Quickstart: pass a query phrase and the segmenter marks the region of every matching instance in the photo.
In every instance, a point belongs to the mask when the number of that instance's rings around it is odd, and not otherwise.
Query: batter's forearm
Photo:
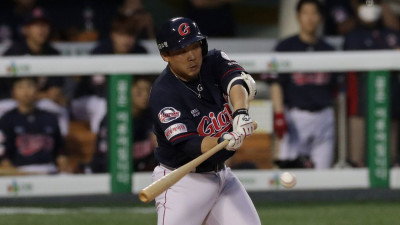
[[[271,95],[271,99],[273,104],[273,108],[275,113],[282,113],[284,108],[283,101],[283,95],[281,86],[277,83],[273,83],[270,87]]]
[[[204,153],[208,151],[212,148],[218,144],[218,138],[214,137],[207,137],[209,136],[205,137],[202,141],[201,146],[201,152]]]
[[[234,85],[230,90],[229,95],[230,101],[233,107],[233,111],[234,111],[238,109],[244,108],[248,109],[248,93],[245,88],[242,85],[238,84],[236,85]]]

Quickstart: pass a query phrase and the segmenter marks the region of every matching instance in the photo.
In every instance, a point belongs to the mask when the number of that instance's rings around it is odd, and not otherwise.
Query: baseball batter
[[[207,40],[194,22],[189,19],[180,17],[171,19],[161,26],[157,35],[157,43],[162,59],[169,64],[155,82],[150,95],[150,103],[159,147],[155,151],[155,155],[160,164],[154,169],[153,180],[157,180],[207,151],[225,139],[231,140],[226,148],[217,153],[156,198],[156,203],[159,225],[189,224],[194,225],[250,224],[254,225],[261,224],[256,210],[251,200],[239,180],[224,163],[241,145],[246,136],[251,135],[254,129],[253,123],[248,114],[248,100],[255,96],[255,82],[236,61],[230,60],[226,54],[217,50],[208,51]]]
[[[281,140],[278,165],[282,168],[289,167],[314,167],[318,169],[325,169],[330,167],[333,161],[334,151],[335,129],[333,105],[335,91],[337,87],[337,77],[329,73],[320,72],[312,73],[304,73],[300,71],[292,74],[280,74],[271,86],[271,96],[274,106],[274,131]],[[317,30],[321,20],[321,12],[322,8],[321,3],[317,0],[300,0],[296,7],[300,29],[300,34],[288,38],[280,42],[277,46],[275,50],[279,52],[301,52],[324,51],[332,51],[333,47],[317,36]]]

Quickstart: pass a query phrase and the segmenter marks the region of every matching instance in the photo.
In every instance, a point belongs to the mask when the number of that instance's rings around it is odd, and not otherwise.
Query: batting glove
[[[281,139],[287,131],[288,127],[283,113],[275,113],[274,116],[274,131],[277,136]]]
[[[236,110],[233,114],[233,131],[243,132],[244,133],[246,137],[251,135],[254,131],[254,128],[253,121],[248,114],[248,110],[244,108]]]
[[[245,139],[245,134],[241,132],[234,131],[229,133],[225,133],[218,139],[218,143],[219,143],[225,140],[229,140],[229,144],[224,148],[231,151],[235,151],[239,148],[240,148],[243,143],[244,137]]]

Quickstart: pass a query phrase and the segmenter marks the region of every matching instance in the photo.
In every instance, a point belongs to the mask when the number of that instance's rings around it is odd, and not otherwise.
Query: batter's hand
[[[226,133],[225,133],[219,138],[218,143],[219,143],[225,140],[229,140],[229,144],[224,148],[231,151],[235,151],[239,148],[240,148],[243,143],[244,137],[245,139],[245,134],[241,132],[233,131],[234,132]]]
[[[287,131],[288,127],[283,113],[275,113],[274,116],[274,131],[277,136],[281,139]]]
[[[233,131],[243,132],[244,133],[246,137],[251,135],[254,131],[254,128],[253,121],[248,114],[248,110],[246,109],[237,109],[233,114],[234,119],[233,120]]]

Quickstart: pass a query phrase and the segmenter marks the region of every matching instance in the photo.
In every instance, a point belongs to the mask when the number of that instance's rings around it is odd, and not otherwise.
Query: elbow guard
[[[255,80],[251,77],[251,75],[244,72],[242,72],[240,76],[241,77],[236,77],[229,82],[227,90],[228,95],[233,84],[238,80],[242,80],[246,83],[249,96],[249,100],[253,100],[256,95],[257,91],[256,88],[256,84]]]

